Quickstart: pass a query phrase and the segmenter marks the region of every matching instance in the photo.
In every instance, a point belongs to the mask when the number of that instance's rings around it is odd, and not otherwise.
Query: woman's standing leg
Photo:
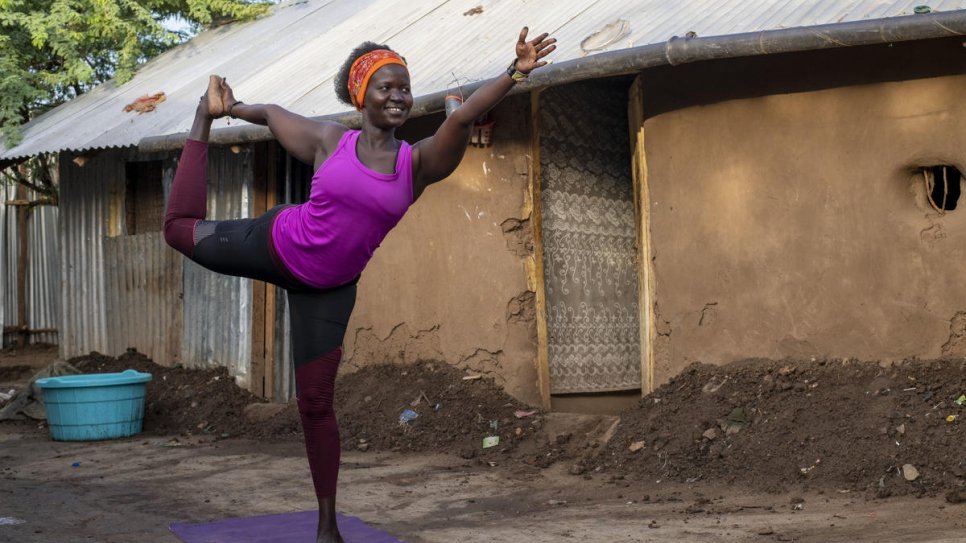
[[[318,543],[343,542],[337,526],[335,511],[336,490],[341,450],[338,427],[333,405],[335,379],[342,354],[342,345],[349,318],[355,303],[356,287],[354,283],[323,291],[305,291],[289,290],[288,295],[292,340],[299,410],[302,423],[308,460],[319,505]]]

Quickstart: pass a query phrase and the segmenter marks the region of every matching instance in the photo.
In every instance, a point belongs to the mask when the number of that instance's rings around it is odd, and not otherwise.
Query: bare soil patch
[[[482,378],[464,379],[468,375],[445,363],[424,362],[409,366],[375,365],[339,377],[336,387],[335,407],[339,422],[343,448],[351,450],[396,451],[453,453],[468,458],[501,459],[538,431],[540,424],[537,414],[517,419],[515,412],[533,410],[509,396],[490,380]],[[212,435],[216,437],[244,437],[273,440],[302,440],[297,404],[293,401],[268,418],[246,416],[246,407],[265,402],[235,385],[224,368],[198,369],[159,366],[142,354],[132,351],[115,358],[94,353],[68,360],[77,368],[87,373],[115,372],[132,369],[152,374],[153,378],[147,385],[144,431],[153,434]],[[499,436],[499,445],[483,448],[483,437]],[[412,421],[402,422],[399,417],[408,410],[417,415]]]
[[[4,366],[0,367],[0,383],[15,383],[30,377],[35,370],[31,365],[12,365],[10,366]]]
[[[224,367],[209,369],[195,369],[160,366],[142,354],[135,351],[129,351],[116,358],[95,353],[69,359],[69,363],[85,373],[111,373],[131,369],[151,374],[153,379],[147,383],[143,429],[146,433],[158,435],[210,435],[221,437],[244,434],[251,427],[244,414],[244,408],[258,399],[251,393],[237,386]]]
[[[924,495],[958,491],[966,485],[965,415],[966,363],[962,360],[911,360],[889,365],[838,359],[810,361],[747,360],[723,366],[695,364],[645,398],[634,408],[622,414],[620,427],[599,461],[609,470],[652,480],[721,482],[771,492],[800,488],[826,492],[863,492],[870,497],[911,494]],[[631,444],[643,442],[644,447],[632,453]]]
[[[563,462],[571,476],[602,476],[621,487],[632,481],[735,487],[772,493],[797,491],[882,498],[905,495],[961,497],[966,494],[966,451],[963,428],[966,404],[966,360],[910,360],[895,364],[842,360],[752,360],[721,366],[694,364],[622,414],[610,437],[600,423],[554,425],[559,415],[533,412],[486,378],[466,380],[467,374],[443,362],[424,362],[412,365],[373,365],[338,377],[336,404],[344,450],[426,452],[456,455],[480,465],[499,465],[525,471]],[[236,386],[224,368],[202,370],[160,367],[139,353],[129,352],[117,358],[94,354],[69,360],[84,372],[113,372],[130,368],[151,373],[144,425],[146,434],[250,438],[274,442],[302,440],[297,408],[294,401],[257,418],[245,414],[262,401]],[[483,437],[499,437],[498,445],[483,448]],[[411,409],[417,417],[401,423],[400,414]],[[0,367],[10,367],[2,357]]]
[[[4,385],[21,383],[26,381],[37,371],[48,365],[57,355],[57,346],[45,344],[30,344],[20,348],[11,347],[0,350],[0,384]]]

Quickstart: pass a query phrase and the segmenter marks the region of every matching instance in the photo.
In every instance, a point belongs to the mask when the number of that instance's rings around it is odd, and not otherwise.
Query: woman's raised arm
[[[420,194],[425,187],[449,176],[456,168],[462,159],[468,143],[471,128],[474,121],[497,105],[517,81],[526,77],[531,71],[547,64],[543,58],[555,49],[555,40],[544,33],[527,42],[528,27],[521,30],[516,47],[516,58],[507,72],[489,81],[476,91],[445,120],[434,135],[418,142],[413,149],[415,195]]]
[[[315,121],[294,113],[274,104],[246,104],[235,99],[232,90],[226,83],[222,83],[224,103],[230,116],[255,124],[267,126],[285,150],[302,162],[317,167],[334,148],[342,134],[346,129],[343,125],[333,122]]]

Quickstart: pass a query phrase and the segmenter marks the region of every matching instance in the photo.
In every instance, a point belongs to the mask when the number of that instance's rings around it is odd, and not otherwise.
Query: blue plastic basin
[[[55,441],[87,441],[113,439],[138,434],[142,429],[146,383],[151,380],[152,375],[129,369],[119,373],[88,374],[53,377],[39,379],[35,382],[42,390],[47,413],[48,426]]]

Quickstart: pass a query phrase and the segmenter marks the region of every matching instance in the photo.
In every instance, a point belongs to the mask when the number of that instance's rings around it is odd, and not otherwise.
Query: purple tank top
[[[403,141],[399,149],[393,175],[370,170],[357,158],[356,145],[361,131],[349,130],[343,135],[335,152],[326,159],[313,177],[308,202],[281,210],[273,224],[272,239],[277,253],[289,272],[305,284],[317,288],[329,288],[349,282],[361,273],[377,248],[388,233],[399,221],[413,201],[411,145]]]

